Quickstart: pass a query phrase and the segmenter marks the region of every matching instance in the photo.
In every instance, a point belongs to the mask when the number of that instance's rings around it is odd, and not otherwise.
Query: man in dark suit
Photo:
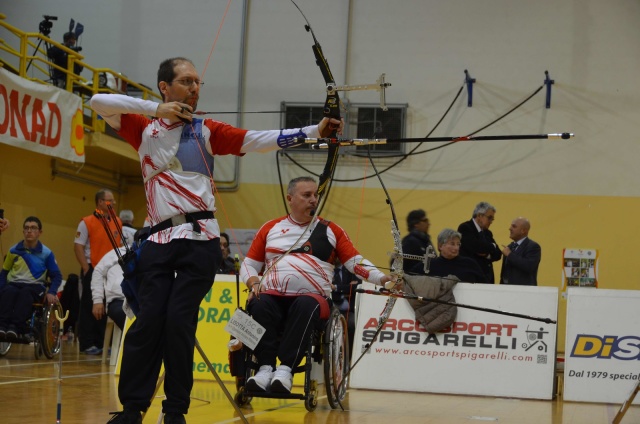
[[[541,258],[541,248],[539,244],[529,238],[530,223],[526,218],[520,217],[513,220],[509,229],[510,237],[513,241],[509,246],[503,246],[502,252],[504,256],[501,273],[500,284],[521,285],[526,285],[537,286],[537,274],[538,268]]]
[[[480,202],[476,206],[473,212],[472,219],[459,225],[458,230],[462,237],[461,241],[460,254],[474,259],[478,264],[486,277],[486,283],[495,284],[495,280],[493,266],[493,262],[500,260],[503,255],[489,228],[495,219],[496,208],[486,202]]]

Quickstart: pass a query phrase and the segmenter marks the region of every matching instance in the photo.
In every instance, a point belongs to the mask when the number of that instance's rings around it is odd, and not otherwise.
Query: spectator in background
[[[529,220],[523,217],[519,217],[513,220],[509,229],[510,237],[513,241],[509,246],[503,246],[502,253],[504,255],[501,272],[500,284],[521,285],[526,285],[537,286],[537,273],[539,264],[541,260],[541,248],[539,244],[528,237],[530,229],[530,224]]]
[[[118,261],[118,256],[116,250],[114,249],[103,256],[95,268],[93,272],[91,283],[91,287],[93,303],[92,313],[96,320],[100,321],[106,316],[110,317],[120,329],[124,330],[124,326],[126,319],[126,315],[123,310],[124,296],[121,286],[123,279],[123,271]],[[119,247],[121,255],[125,253],[125,247]]]
[[[67,278],[62,291],[59,295],[61,305],[64,311],[69,311],[69,316],[65,323],[64,336],[67,341],[74,341],[76,324],[78,319],[80,306],[79,285],[79,276],[74,273],[70,273]]]
[[[91,287],[91,282],[93,270],[93,265],[97,265],[104,255],[113,249],[108,235],[99,219],[93,213],[81,219],[79,224],[74,242],[74,253],[81,267],[81,278],[82,290],[78,329],[80,351],[90,355],[100,355],[102,351],[106,319],[96,320],[92,312],[93,306]],[[116,206],[116,202],[113,193],[107,189],[102,189],[95,193],[95,208],[108,217],[108,205]],[[113,237],[120,247],[121,237],[114,222],[109,221],[109,227]]]
[[[433,245],[429,234],[430,222],[425,211],[420,209],[410,211],[406,218],[409,234],[402,239],[402,248],[403,254],[408,254],[420,256],[424,256],[429,246],[433,249]],[[403,259],[403,268],[405,272],[409,272],[418,264],[423,264],[423,262],[409,259]]]
[[[55,259],[53,252],[39,241],[42,230],[42,223],[36,216],[30,216],[25,219],[23,226],[24,239],[11,247],[5,259],[0,275],[0,338],[15,339],[29,333],[28,321],[32,313],[32,303],[41,301],[46,292],[46,301],[51,304],[58,302],[57,292],[62,280],[62,276]],[[51,281],[48,291],[45,285],[48,277]]]
[[[461,243],[461,234],[453,229],[445,228],[439,234],[437,240],[440,256],[432,260],[430,264],[429,276],[439,277],[456,276],[461,282],[478,283],[487,283],[486,277],[475,260],[459,255]],[[422,273],[422,264],[418,264],[415,269],[418,273]]]
[[[66,70],[68,66],[68,53],[62,49],[56,46],[53,46],[48,49],[48,56],[54,64]],[[52,84],[62,89],[66,88],[67,73],[57,68],[52,67]],[[72,32],[68,32],[63,35],[63,45],[68,48],[77,52],[80,52],[83,48],[75,46],[76,42],[76,35]],[[78,75],[82,72],[83,67],[75,62],[73,73]]]
[[[224,232],[220,232],[220,245],[222,253],[222,260],[217,274],[235,274],[235,260],[230,256],[229,238],[228,234]]]
[[[134,237],[137,230],[133,225],[134,217],[133,211],[129,210],[122,210],[119,215],[122,222],[122,232],[129,247],[134,243]]]
[[[490,204],[486,202],[480,202],[476,206],[473,212],[471,220],[461,223],[458,228],[458,231],[461,235],[461,240],[460,255],[472,258],[477,262],[486,277],[486,283],[495,284],[495,280],[493,266],[493,262],[500,260],[503,255],[489,228],[495,219],[496,209]]]
[[[8,219],[0,218],[0,234],[9,228],[10,223]]]

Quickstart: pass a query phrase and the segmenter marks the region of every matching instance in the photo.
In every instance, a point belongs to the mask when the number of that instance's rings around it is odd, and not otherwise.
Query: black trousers
[[[82,293],[80,301],[80,307],[78,321],[78,328],[79,350],[83,351],[93,346],[99,348],[103,348],[104,335],[106,324],[106,316],[97,321],[92,313],[93,303],[91,285],[91,281],[93,273],[93,266],[90,266],[89,271],[85,274],[81,274]]]
[[[16,283],[6,283],[0,292],[0,328],[16,330],[19,334],[25,334],[29,332],[28,321],[32,314],[33,310],[33,303],[41,301],[46,290],[44,286],[40,284]]]
[[[259,298],[253,298],[248,306],[248,311],[256,321],[265,327],[266,331],[256,348],[254,352],[260,365],[270,365],[275,368],[276,358],[280,359],[281,364],[293,368],[300,363],[305,354],[311,334],[313,329],[321,330],[327,321],[320,318],[320,306],[317,300],[310,296],[273,296],[262,293]]]
[[[119,388],[120,401],[126,410],[146,411],[150,405],[161,367],[164,361],[165,373],[164,390],[167,398],[163,402],[163,412],[187,414],[190,401],[190,394],[193,384],[193,364],[195,340],[199,305],[212,286],[222,256],[218,239],[203,241],[178,239],[166,244],[147,242],[142,249],[138,271],[142,282],[138,294],[140,309],[134,322],[125,336]]]
[[[112,319],[117,326],[122,330],[124,330],[124,326],[126,321],[126,314],[123,309],[123,305],[124,301],[123,299],[113,299],[107,306],[107,316]]]

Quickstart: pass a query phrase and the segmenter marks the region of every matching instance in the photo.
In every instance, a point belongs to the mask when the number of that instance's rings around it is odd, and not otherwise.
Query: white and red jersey
[[[336,257],[353,273],[376,284],[380,284],[380,280],[384,274],[379,271],[356,250],[346,232],[337,224],[319,219],[310,226],[296,222],[289,215],[265,223],[259,230],[254,239],[240,270],[241,276],[245,283],[251,276],[258,276],[264,266],[265,274],[261,290],[269,290],[288,295],[295,295],[307,293],[316,293],[326,296],[330,294],[334,270],[334,262]],[[289,249],[293,250],[285,255]]]
[[[214,155],[242,155],[248,152],[263,152],[279,149],[278,140],[285,135],[305,135],[310,138],[320,136],[316,126],[288,130],[252,131],[237,128],[225,123],[209,119],[194,119],[190,124],[170,123],[163,119],[150,119],[142,114],[153,115],[158,107],[158,103],[115,94],[99,94],[92,97],[90,106],[139,153],[147,200],[147,214],[152,226],[178,215],[203,211],[216,211],[212,182]],[[198,221],[201,228],[201,234],[194,232],[191,222],[175,226],[152,235],[149,240],[160,243],[165,243],[177,238],[208,240],[219,237],[220,230],[216,219],[204,219]]]

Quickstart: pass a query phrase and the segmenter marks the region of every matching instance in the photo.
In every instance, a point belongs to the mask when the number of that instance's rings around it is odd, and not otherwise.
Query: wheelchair
[[[325,385],[328,401],[332,409],[342,408],[341,402],[345,399],[348,383],[349,365],[349,352],[347,322],[336,306],[332,306],[329,318],[323,331],[313,331],[305,355],[305,360],[297,367],[292,370],[292,374],[305,372],[303,393],[295,393],[295,385],[290,394],[259,391],[250,391],[246,389],[245,382],[258,371],[259,366],[251,349],[243,347],[240,354],[241,359],[239,364],[232,364],[232,376],[236,376],[236,384],[237,392],[234,399],[240,407],[248,405],[254,397],[259,398],[299,399],[305,401],[305,407],[310,413],[316,409],[318,402],[318,381],[312,377],[312,367],[314,362],[322,365]]]
[[[8,339],[4,338],[0,340],[0,357],[7,355],[13,343],[22,344],[29,344],[33,341],[35,358],[39,359],[44,355],[46,358],[51,359],[60,352],[61,342],[59,334],[60,324],[55,315],[56,310],[61,318],[64,314],[61,306],[59,302],[54,304],[46,304],[46,293],[42,302],[33,304],[33,310],[28,322],[29,333],[24,336]]]

